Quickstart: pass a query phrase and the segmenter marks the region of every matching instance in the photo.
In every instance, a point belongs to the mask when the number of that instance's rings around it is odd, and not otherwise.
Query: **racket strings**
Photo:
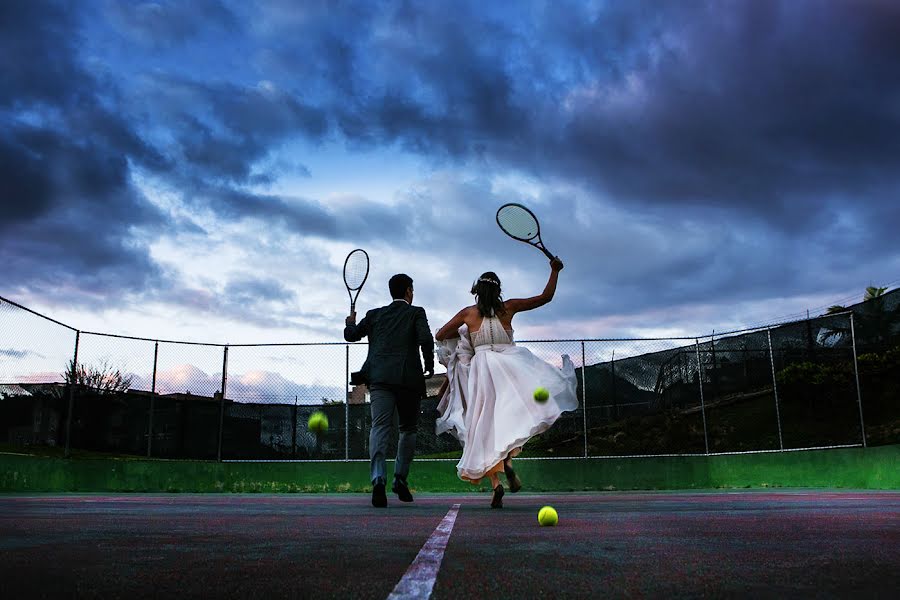
[[[530,212],[519,206],[508,206],[503,208],[498,212],[497,217],[498,224],[506,233],[512,237],[524,240],[529,240],[535,237],[539,232],[538,224],[535,218]]]
[[[344,273],[345,283],[350,290],[354,290],[360,288],[366,279],[368,272],[369,262],[367,257],[363,251],[354,251],[348,258],[345,264]]]

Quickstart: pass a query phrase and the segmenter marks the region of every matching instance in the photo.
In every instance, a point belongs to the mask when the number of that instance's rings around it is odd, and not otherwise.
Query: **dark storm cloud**
[[[105,304],[107,294],[137,292],[161,277],[135,227],[150,230],[164,224],[165,218],[130,184],[130,159],[154,169],[165,168],[165,159],[133,133],[126,121],[105,106],[100,85],[75,59],[78,40],[72,16],[68,14],[64,4],[31,2],[3,3],[0,36],[4,64],[0,97],[0,172],[3,180],[0,250],[6,285],[39,290],[49,298],[73,304]]]
[[[125,159],[101,141],[75,143],[51,130],[11,127],[0,135],[0,161],[6,186],[2,201],[4,218],[0,225],[0,255],[4,263],[4,282],[14,287],[26,285],[48,297],[71,304],[102,305],[122,294],[139,292],[151,284],[158,284],[161,276],[147,253],[145,241],[133,228],[140,227],[148,231],[158,230],[166,219],[136,191],[128,181]]]
[[[290,229],[299,233],[330,236],[336,232],[337,226],[335,217],[324,208],[312,201],[299,199],[292,201],[276,196],[249,193],[225,187],[207,189],[210,205],[220,215],[228,219],[239,219],[254,218],[273,223],[280,221]]]
[[[0,3],[0,41],[3,50],[0,55],[0,107],[7,109],[11,107],[28,108],[32,102],[45,102],[50,103],[71,101],[82,88],[77,64],[72,51],[74,47],[73,28],[75,19],[68,8],[60,4],[23,0]]]
[[[508,63],[507,51],[516,48],[517,34],[507,29],[502,20],[484,20],[476,9],[471,15],[450,5],[432,4],[415,6],[399,3],[378,16],[377,28],[391,30],[394,35],[368,39],[363,47],[357,47],[353,63],[357,66],[356,97],[336,106],[338,124],[348,138],[366,141],[396,140],[414,152],[462,157],[478,157],[481,152],[499,153],[508,146],[528,142],[532,110],[524,98],[517,98],[518,87],[526,83]],[[377,72],[377,80],[368,76]]]
[[[283,282],[270,277],[245,274],[239,274],[232,277],[225,285],[215,309],[219,316],[224,316],[247,323],[253,323],[263,327],[284,329],[296,325],[290,321],[295,314],[297,299],[295,293],[286,287]]]
[[[159,75],[143,79],[139,85],[139,94],[153,96],[145,101],[155,118],[167,124],[174,140],[167,148],[168,154],[178,159],[184,173],[202,179],[215,179],[239,184],[249,183],[254,165],[284,142],[296,136],[312,140],[321,140],[327,128],[325,111],[281,91],[257,87],[249,88],[220,82],[206,83]]]
[[[418,152],[509,166],[586,183],[621,202],[668,206],[726,206],[785,225],[809,227],[808,213],[825,202],[893,202],[880,194],[885,182],[895,182],[900,168],[900,113],[896,108],[900,91],[900,5],[890,2],[847,3],[744,1],[720,3],[610,3],[592,11],[577,3],[535,4],[502,20],[467,5],[401,6],[380,16],[375,25],[392,30],[394,36],[359,39],[349,62],[356,65],[355,95],[335,109],[343,134],[365,143],[397,141]]]
[[[900,84],[895,65],[900,53],[900,9],[889,3],[751,3],[711,4],[704,11],[687,5],[683,13],[673,15],[655,41],[659,56],[646,65],[636,64],[627,77],[598,87],[579,101],[575,98],[565,136],[554,150],[562,152],[560,165],[566,173],[579,174],[617,196],[658,203],[730,204],[750,210],[775,211],[775,216],[796,220],[831,196],[864,196],[868,202],[883,202],[872,194],[883,181],[893,179],[900,163],[900,141],[894,133],[900,125],[900,114],[895,110]],[[614,96],[625,93],[628,102],[622,105]]]
[[[287,301],[294,298],[294,293],[286,288],[282,283],[272,278],[247,276],[231,279],[224,288],[224,294],[234,302],[243,302],[261,300]]]
[[[230,221],[255,221],[258,226],[267,227],[279,226],[293,234],[349,241],[356,240],[383,240],[386,232],[390,232],[400,237],[411,235],[423,211],[427,211],[427,206],[420,207],[413,204],[385,205],[361,199],[348,208],[332,207],[312,199],[249,192],[224,185],[209,185],[194,181],[190,183],[191,189],[190,194],[186,196],[193,205],[207,207],[221,218]]]

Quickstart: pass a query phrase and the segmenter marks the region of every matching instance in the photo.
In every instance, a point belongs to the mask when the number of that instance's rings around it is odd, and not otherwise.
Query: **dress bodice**
[[[513,344],[513,330],[504,328],[498,317],[494,316],[484,317],[480,327],[477,331],[469,333],[473,349],[480,346],[509,344]]]

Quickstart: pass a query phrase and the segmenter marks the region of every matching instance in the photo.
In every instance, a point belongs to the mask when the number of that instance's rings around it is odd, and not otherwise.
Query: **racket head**
[[[355,249],[348,254],[345,260],[343,271],[344,281],[348,291],[357,291],[362,288],[367,278],[369,270],[369,257],[365,250],[361,249]]]
[[[496,220],[499,226],[506,234],[514,239],[525,242],[530,242],[536,239],[540,239],[540,227],[537,219],[533,212],[523,205],[516,203],[507,203],[499,208],[496,215]]]

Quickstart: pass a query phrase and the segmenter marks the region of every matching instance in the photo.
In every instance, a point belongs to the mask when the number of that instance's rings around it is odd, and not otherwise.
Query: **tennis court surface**
[[[900,587],[900,491],[747,490],[743,491],[528,494],[506,495],[502,511],[489,509],[489,495],[418,494],[413,504],[402,504],[390,495],[388,509],[374,509],[364,494],[113,494],[0,495],[0,573],[6,598],[67,597],[263,597],[344,598],[430,597],[434,598],[631,597],[892,597]],[[561,518],[557,527],[539,527],[536,518],[539,508],[547,504],[555,506]]]

